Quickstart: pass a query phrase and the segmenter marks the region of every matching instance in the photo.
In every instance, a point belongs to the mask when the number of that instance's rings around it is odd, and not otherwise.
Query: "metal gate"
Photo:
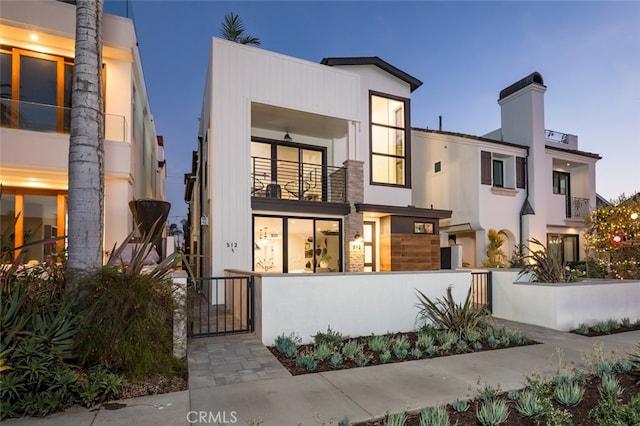
[[[490,312],[492,311],[492,288],[491,271],[485,271],[483,272],[472,272],[472,302],[476,307],[485,308]]]
[[[253,331],[254,309],[254,282],[252,276],[236,276],[232,277],[220,277],[198,278],[194,281],[189,282],[194,291],[191,300],[191,310],[190,333],[192,337],[203,337],[222,334],[248,332]]]

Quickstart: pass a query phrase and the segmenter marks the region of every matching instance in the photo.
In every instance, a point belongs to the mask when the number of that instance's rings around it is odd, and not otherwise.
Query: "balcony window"
[[[73,74],[73,59],[16,48],[4,48],[0,49],[0,96],[1,100],[0,121],[1,126],[38,131],[68,133],[70,129],[70,119],[71,97]],[[103,90],[105,76],[103,65]]]
[[[568,173],[556,171],[553,171],[553,194],[569,195],[569,188],[570,176]]]
[[[371,129],[370,133],[371,141],[371,183],[376,184],[381,184],[401,186],[409,186],[409,161],[408,163],[410,141],[407,129],[408,123],[408,99],[394,98],[372,93],[370,102],[371,114]]]

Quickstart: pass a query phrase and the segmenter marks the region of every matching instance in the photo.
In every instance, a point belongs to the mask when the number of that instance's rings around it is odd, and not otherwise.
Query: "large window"
[[[337,219],[271,216],[254,216],[253,230],[254,236],[254,270],[258,272],[289,273],[338,272],[342,270],[341,247],[341,221]]]
[[[384,96],[372,93],[370,102],[371,114],[371,182],[375,184],[382,184],[402,186],[409,186],[409,178],[410,174],[409,165],[409,148],[410,144],[408,128],[408,100]]]
[[[547,246],[550,253],[559,257],[560,261],[568,263],[579,261],[578,241],[578,235],[570,234],[548,234],[547,239]]]
[[[1,126],[40,131],[49,131],[65,133],[69,132],[70,126],[71,91],[73,71],[73,59],[16,48],[6,47],[0,47],[0,100],[1,104],[0,115],[0,122]],[[105,76],[103,66],[103,84]]]
[[[2,201],[0,205],[0,230],[5,237],[4,245],[14,248],[25,246],[20,252],[16,251],[15,255],[22,254],[26,261],[36,261],[41,262],[50,254],[64,248],[64,240],[47,240],[53,237],[61,237],[65,235],[66,221],[66,191],[44,191],[20,188],[3,188]]]

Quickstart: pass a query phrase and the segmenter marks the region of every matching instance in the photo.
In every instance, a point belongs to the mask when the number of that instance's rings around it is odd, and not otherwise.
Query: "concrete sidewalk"
[[[227,424],[276,426],[323,425],[335,424],[347,415],[352,423],[377,418],[388,412],[397,412],[452,402],[456,399],[474,398],[479,388],[486,383],[504,390],[524,388],[525,377],[537,373],[550,377],[560,368],[582,367],[584,356],[593,357],[596,349],[609,353],[613,351],[623,356],[632,351],[640,340],[640,331],[629,332],[593,338],[499,320],[505,325],[521,331],[541,344],[521,347],[338,371],[292,376],[282,368],[255,336],[241,335],[193,339],[189,344],[190,391],[118,401],[125,405],[115,410],[90,410],[77,408],[41,419],[13,419],[2,423],[8,425],[150,425]]]
[[[263,425],[286,426],[335,424],[346,416],[354,423],[381,417],[387,412],[397,412],[452,402],[457,399],[477,397],[477,389],[486,383],[504,390],[523,388],[527,377],[535,373],[551,378],[561,368],[584,367],[583,358],[595,356],[595,347],[610,355],[613,351],[622,356],[633,351],[636,343],[640,341],[640,331],[591,338],[528,325],[499,321],[510,328],[520,330],[541,344],[522,347],[361,368],[263,380],[190,388],[191,410],[198,413],[233,413],[240,425],[261,419]],[[208,344],[216,344],[214,339]]]

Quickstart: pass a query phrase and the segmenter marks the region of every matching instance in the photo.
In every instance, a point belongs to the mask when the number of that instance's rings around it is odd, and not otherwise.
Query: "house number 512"
[[[227,248],[231,250],[232,253],[235,253],[235,249],[237,248],[237,242],[227,242],[226,245]]]

